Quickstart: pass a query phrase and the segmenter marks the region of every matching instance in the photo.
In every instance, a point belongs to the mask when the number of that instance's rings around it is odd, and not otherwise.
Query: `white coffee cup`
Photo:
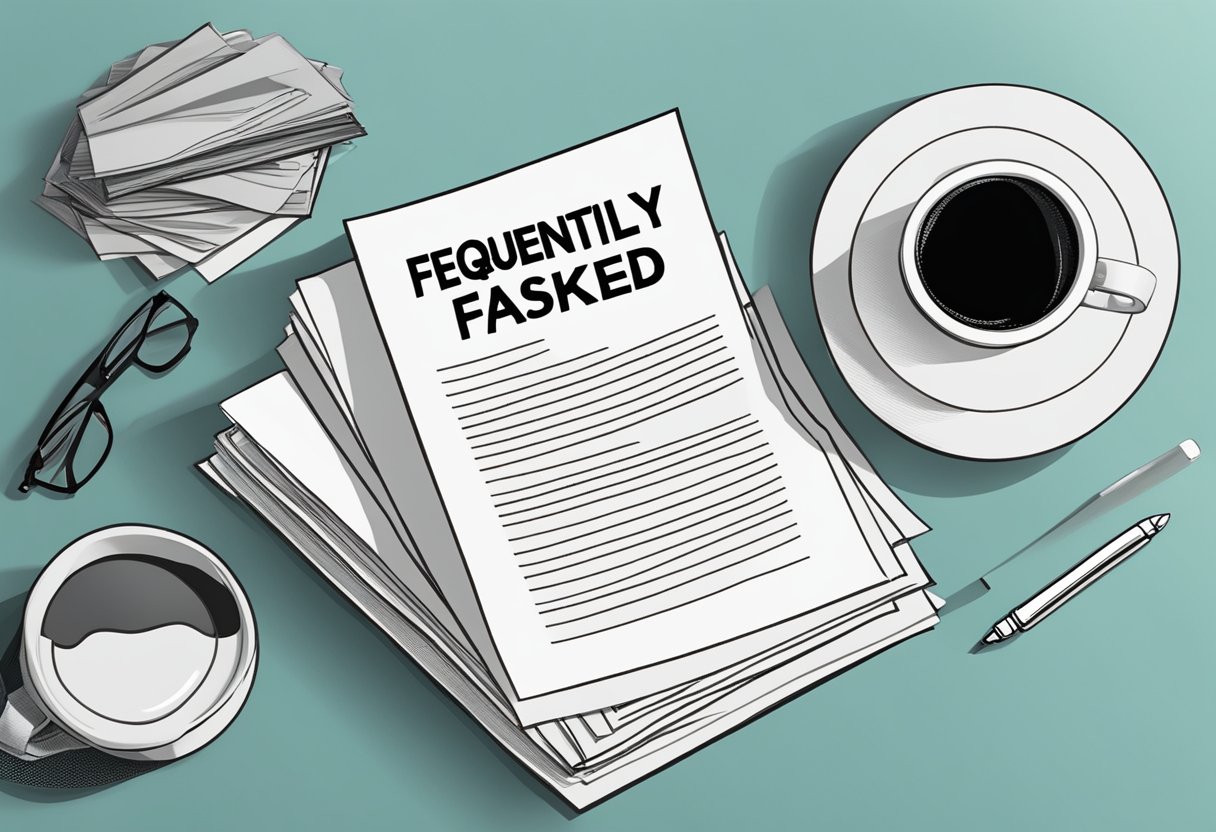
[[[1007,160],[992,160],[964,166],[943,176],[918,199],[905,223],[900,246],[900,264],[905,286],[917,307],[933,324],[952,337],[977,346],[996,348],[1016,346],[1044,336],[1057,328],[1083,306],[1119,314],[1135,314],[1146,310],[1156,285],[1156,279],[1152,272],[1138,265],[1099,256],[1097,234],[1093,220],[1079,196],[1063,180],[1046,170],[1026,163]],[[1056,198],[1071,221],[1076,247],[1076,266],[1066,290],[1044,315],[1020,325],[995,328],[966,318],[939,303],[921,272],[918,252],[925,223],[945,198],[969,184],[991,179],[1022,179],[1038,185]],[[982,263],[977,263],[978,276],[982,279]],[[992,252],[990,256],[999,257],[1001,252]]]
[[[0,752],[28,762],[88,745],[115,757],[147,762],[178,759],[203,747],[225,730],[243,707],[254,680],[258,653],[256,627],[249,601],[238,581],[220,558],[197,541],[170,530],[140,525],[119,525],[96,530],[72,542],[47,564],[33,585],[25,605],[18,658],[22,683],[13,690],[0,689]]]

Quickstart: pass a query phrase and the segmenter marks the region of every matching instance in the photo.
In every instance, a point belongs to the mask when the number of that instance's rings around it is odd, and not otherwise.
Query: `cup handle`
[[[11,680],[19,675],[19,632],[8,649],[0,657],[0,753],[25,762],[33,762],[63,751],[85,748],[85,744],[66,734],[61,727],[53,725],[31,696],[23,684],[11,690],[5,685],[5,678]]]
[[[40,729],[46,726],[48,720],[22,687],[9,692],[0,712],[0,751],[22,759],[30,759],[35,756],[31,751],[31,739]]]
[[[1099,257],[1089,289],[1081,305],[1093,308],[1133,314],[1143,312],[1147,307],[1155,290],[1156,278],[1152,272],[1138,265]]]

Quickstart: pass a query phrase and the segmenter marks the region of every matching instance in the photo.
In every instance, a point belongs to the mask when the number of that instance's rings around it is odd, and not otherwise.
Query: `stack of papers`
[[[604,799],[834,674],[936,624],[937,601],[908,541],[927,529],[883,483],[835,419],[800,358],[769,292],[750,295],[704,204],[677,114],[673,112],[485,181],[346,224],[358,260],[299,281],[281,353],[287,369],[222,403],[232,425],[216,438],[216,453],[200,466],[221,487],[253,508],[408,654],[513,756],[577,810]]]
[[[39,204],[89,242],[101,259],[134,258],[157,279],[191,265],[209,281],[222,276],[310,214],[332,146],[366,134],[355,117],[338,68],[304,58],[278,34],[254,39],[246,30],[222,34],[207,24],[181,41],[155,44],[113,65],[97,85],[84,93],[68,131],[47,173]]]

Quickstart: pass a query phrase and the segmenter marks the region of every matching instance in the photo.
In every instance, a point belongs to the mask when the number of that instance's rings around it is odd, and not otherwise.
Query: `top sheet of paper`
[[[671,113],[533,164],[454,192],[348,222],[348,230],[384,337],[479,605],[514,691],[523,700],[611,679],[642,678],[652,692],[655,667],[714,668],[732,642],[798,618],[820,627],[836,603],[884,583],[887,577],[864,539],[826,457],[784,419],[768,397],[676,115]],[[457,592],[452,571],[431,565],[447,596]]]

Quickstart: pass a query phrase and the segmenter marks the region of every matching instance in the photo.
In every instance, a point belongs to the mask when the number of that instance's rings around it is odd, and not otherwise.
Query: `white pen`
[[[985,645],[997,643],[1032,628],[1087,587],[1149,543],[1157,533],[1163,529],[1170,518],[1170,514],[1158,514],[1141,521],[1107,543],[1056,579],[995,624],[981,642]]]

